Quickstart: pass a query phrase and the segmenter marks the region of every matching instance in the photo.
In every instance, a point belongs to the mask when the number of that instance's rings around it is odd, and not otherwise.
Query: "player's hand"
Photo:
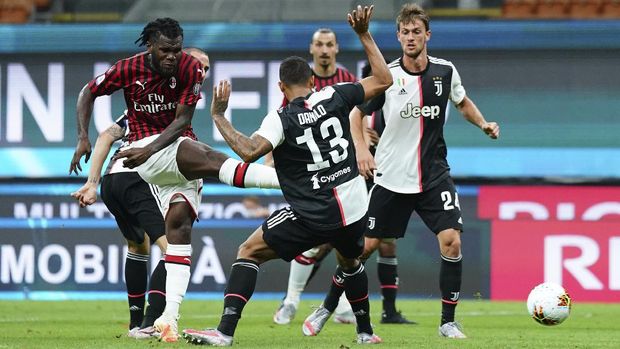
[[[141,165],[148,160],[153,153],[149,147],[142,148],[132,148],[121,151],[114,156],[112,160],[116,160],[126,158],[123,162],[124,167],[132,169],[137,167]]]
[[[380,136],[379,135],[375,129],[369,127],[365,127],[364,131],[366,135],[366,138],[369,142],[369,146],[376,146],[380,140]]]
[[[89,183],[85,183],[79,190],[75,192],[71,193],[71,196],[76,199],[79,203],[81,207],[85,207],[92,204],[96,202],[97,196],[97,186]]]
[[[484,133],[488,135],[491,139],[495,139],[499,138],[500,130],[499,125],[495,122],[485,122],[481,127]]]
[[[375,5],[361,7],[363,6],[358,5],[356,10],[353,11],[347,15],[347,19],[349,23],[354,30],[358,34],[363,34],[368,32],[369,23]]]
[[[373,157],[368,148],[364,147],[356,147],[356,155],[359,173],[366,179],[369,179],[373,177],[376,169],[376,165]]]
[[[228,102],[230,97],[231,91],[231,87],[229,81],[223,80],[219,82],[219,84],[214,86],[213,90],[213,94],[211,108],[211,115],[223,115],[228,107]]]
[[[85,155],[85,163],[87,163],[90,157],[92,150],[91,144],[88,138],[79,138],[70,166],[69,173],[70,175],[73,171],[77,176],[82,170],[80,163],[81,158]]]

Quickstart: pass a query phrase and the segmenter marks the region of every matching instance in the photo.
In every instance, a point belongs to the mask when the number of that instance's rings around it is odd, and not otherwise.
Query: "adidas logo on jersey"
[[[399,95],[406,95],[407,93],[405,89],[403,88],[402,87],[398,94]]]

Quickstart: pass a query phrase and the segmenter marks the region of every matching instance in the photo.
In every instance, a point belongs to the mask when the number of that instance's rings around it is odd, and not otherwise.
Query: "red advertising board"
[[[535,285],[544,281],[562,284],[576,300],[584,301],[617,302],[620,298],[620,188],[610,187],[510,186],[481,187],[479,199],[479,217],[491,220],[491,245],[490,287],[491,299],[502,300],[524,300]]]

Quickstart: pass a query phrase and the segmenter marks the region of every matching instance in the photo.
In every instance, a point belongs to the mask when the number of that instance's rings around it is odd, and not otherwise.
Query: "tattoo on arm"
[[[125,132],[126,129],[121,127],[116,124],[113,125],[104,131],[111,136],[114,140],[118,140],[122,138],[124,136]]]

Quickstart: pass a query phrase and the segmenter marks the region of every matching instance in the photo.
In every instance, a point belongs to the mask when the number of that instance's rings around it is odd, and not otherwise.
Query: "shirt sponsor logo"
[[[440,106],[414,106],[413,103],[407,103],[404,110],[400,110],[400,116],[405,119],[413,117],[414,118],[424,117],[434,119],[438,117],[440,113]]]
[[[175,110],[178,102],[173,102],[165,103],[165,96],[154,93],[152,93],[147,96],[149,103],[145,104],[141,104],[134,100],[133,102],[135,111],[140,112],[152,113],[152,114],[161,112],[162,111]]]
[[[326,184],[324,183],[329,183],[334,181],[341,176],[342,176],[351,172],[351,166],[344,168],[337,171],[331,174],[323,176],[318,177],[318,173],[316,173],[312,176],[310,180],[311,180],[313,186],[312,190],[320,189],[321,185],[321,183]]]

